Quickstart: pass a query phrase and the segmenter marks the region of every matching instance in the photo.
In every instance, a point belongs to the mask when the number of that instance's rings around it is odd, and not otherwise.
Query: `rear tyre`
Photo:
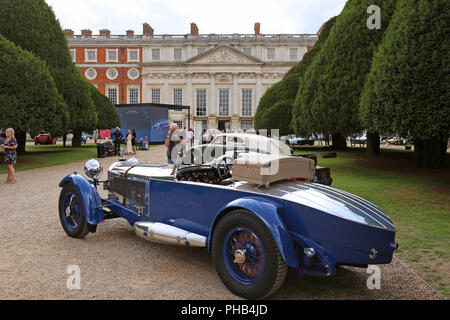
[[[272,234],[261,220],[251,212],[243,210],[235,210],[225,215],[218,223],[214,231],[212,241],[212,254],[217,273],[224,284],[235,295],[248,299],[261,299],[270,296],[280,288],[286,277],[288,268],[281,255]]]
[[[86,220],[85,215],[85,210],[81,201],[81,198],[74,184],[72,183],[67,183],[62,189],[59,200],[59,215],[62,226],[67,235],[73,238],[79,239],[85,237],[89,232],[89,226]]]

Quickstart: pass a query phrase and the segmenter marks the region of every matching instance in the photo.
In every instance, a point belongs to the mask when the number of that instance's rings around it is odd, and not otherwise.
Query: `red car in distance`
[[[42,133],[35,137],[34,138],[34,143],[35,145],[42,144],[56,144],[57,138],[53,138],[49,133]]]

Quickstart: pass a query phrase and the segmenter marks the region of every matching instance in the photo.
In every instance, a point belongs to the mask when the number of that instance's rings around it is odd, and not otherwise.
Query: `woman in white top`
[[[126,154],[131,154],[133,149],[132,148],[132,139],[133,137],[131,131],[132,130],[128,130],[128,133],[126,137]]]

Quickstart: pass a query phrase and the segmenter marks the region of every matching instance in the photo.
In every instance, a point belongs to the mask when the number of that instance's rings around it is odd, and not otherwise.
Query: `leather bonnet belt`
[[[135,164],[130,167],[130,168],[126,170],[122,178],[123,196],[123,201],[122,203],[125,207],[126,203],[126,184],[128,172],[132,169],[138,165],[139,164]]]

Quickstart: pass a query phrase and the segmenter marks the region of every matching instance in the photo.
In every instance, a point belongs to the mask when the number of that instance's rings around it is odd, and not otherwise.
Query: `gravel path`
[[[2,197],[0,208],[0,299],[231,299],[238,299],[226,289],[215,272],[210,254],[205,249],[176,247],[148,242],[137,237],[132,227],[123,219],[110,220],[100,225],[96,234],[90,234],[84,239],[78,240],[67,237],[60,224],[58,215],[59,181],[66,175],[74,171],[82,172],[84,161],[47,168],[37,169],[17,173],[18,184],[5,186],[6,175],[0,175],[0,193]],[[290,272],[285,284],[271,299],[442,299],[431,288],[395,258],[390,265],[381,266],[381,289],[369,290],[366,285],[369,276],[364,269],[346,267],[340,268],[335,276],[328,278],[299,278],[294,272]],[[163,146],[157,146],[148,151],[138,151],[137,158],[141,161],[165,162],[165,151]],[[72,265],[79,266],[81,273],[81,290],[68,290],[66,284],[70,275],[66,269]],[[100,160],[106,168],[116,159],[108,158]]]

